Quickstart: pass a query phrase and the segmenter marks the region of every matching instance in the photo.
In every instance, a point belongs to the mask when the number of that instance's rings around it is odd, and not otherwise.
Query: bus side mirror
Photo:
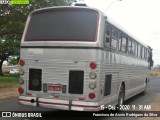
[[[153,58],[150,58],[150,66],[152,67],[154,63],[155,62],[151,59]]]
[[[149,67],[151,70],[152,65],[153,67],[154,62],[152,58],[152,50],[150,53],[149,60],[148,58],[149,62]]]
[[[148,56],[149,54],[148,59],[148,63],[149,65],[148,66],[150,70],[152,66],[153,66],[154,62],[152,58],[153,55],[152,52],[153,49],[149,46],[148,47]]]

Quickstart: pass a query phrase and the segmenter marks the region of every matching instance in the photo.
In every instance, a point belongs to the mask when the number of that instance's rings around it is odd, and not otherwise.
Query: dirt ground
[[[0,88],[0,100],[5,99],[12,98],[13,97],[17,97],[19,95],[18,90],[18,88],[8,87],[3,87],[5,88]]]

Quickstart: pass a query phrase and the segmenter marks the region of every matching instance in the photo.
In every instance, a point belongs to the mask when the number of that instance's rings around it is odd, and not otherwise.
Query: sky
[[[160,0],[121,0],[123,1],[117,0],[84,0],[84,1],[89,7],[93,7],[105,12],[105,14],[121,26],[130,33],[132,34],[141,41],[146,44],[152,47],[153,49],[153,55],[154,65],[155,67],[158,63],[160,66]]]

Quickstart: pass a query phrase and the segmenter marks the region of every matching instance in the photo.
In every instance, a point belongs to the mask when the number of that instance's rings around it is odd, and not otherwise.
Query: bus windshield
[[[51,11],[36,13],[32,15],[28,26],[27,31],[25,38],[25,41],[94,41],[96,40],[97,24],[98,24],[97,17],[97,12],[93,11],[86,10],[84,11],[77,10],[75,11],[71,10],[69,11]]]

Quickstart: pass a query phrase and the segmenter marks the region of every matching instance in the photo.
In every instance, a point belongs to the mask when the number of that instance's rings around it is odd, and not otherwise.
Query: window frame
[[[127,52],[128,52],[128,54],[131,54],[132,55],[132,42],[133,40],[130,37],[128,37],[128,41],[127,42],[128,44],[127,44]],[[131,44],[131,46],[129,47],[129,40]],[[130,48],[130,49],[129,49]]]
[[[105,36],[104,43],[105,47],[110,48],[111,46],[111,38],[112,34],[111,36],[112,32],[112,27],[108,24],[106,24],[105,29]],[[109,35],[108,33],[109,30]],[[107,41],[108,41],[108,42],[107,43]]]
[[[124,53],[128,52],[127,51],[127,38],[126,34],[122,33],[121,46],[121,51]],[[123,46],[123,41],[125,40],[124,44],[125,43],[124,45],[126,46]],[[122,49],[123,48],[125,49]]]
[[[111,37],[111,48],[115,50],[119,49],[118,48],[118,30],[116,28],[112,27],[111,32],[112,30]],[[112,47],[112,42],[114,38],[114,41],[116,41],[115,47]],[[113,38],[114,34],[115,31],[116,32],[116,36],[117,37]]]
[[[138,43],[138,50],[137,48],[138,54],[138,58],[141,58],[141,44]]]

